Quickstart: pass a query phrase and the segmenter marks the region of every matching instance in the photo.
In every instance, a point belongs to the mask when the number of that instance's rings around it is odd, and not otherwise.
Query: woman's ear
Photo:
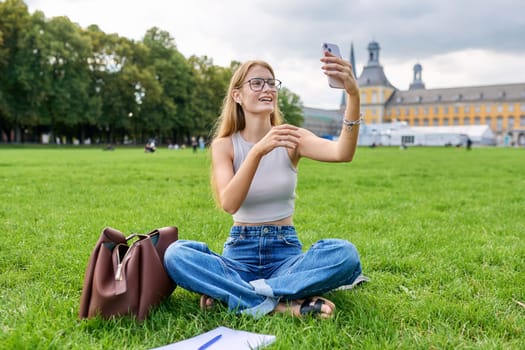
[[[240,91],[236,89],[232,91],[232,97],[235,102],[241,105],[242,105],[242,101],[240,92],[238,92]]]

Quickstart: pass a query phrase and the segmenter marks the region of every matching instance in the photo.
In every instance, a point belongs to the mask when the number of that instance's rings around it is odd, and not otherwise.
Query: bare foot
[[[215,304],[215,300],[213,298],[203,294],[200,298],[200,306],[201,310],[208,310],[212,309]]]
[[[289,302],[280,302],[275,309],[274,312],[281,313],[286,313],[290,314],[295,317],[301,317],[305,315],[311,315],[318,316],[322,318],[328,318],[332,317],[336,307],[334,303],[327,299],[320,297],[309,297],[311,298],[297,300],[293,300]]]

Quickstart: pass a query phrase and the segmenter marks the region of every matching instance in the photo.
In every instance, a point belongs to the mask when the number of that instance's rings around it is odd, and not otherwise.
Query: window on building
[[[508,112],[514,112],[514,106],[513,104],[509,104],[507,110],[508,108]]]
[[[437,107],[434,107],[434,114],[439,114],[439,107],[435,106]]]
[[[400,116],[400,108],[396,108],[396,116]]]
[[[465,106],[464,107],[464,113],[469,113],[470,111],[470,107],[471,106],[467,105]]]
[[[423,120],[423,124],[424,126],[428,126],[429,125],[429,121],[428,118],[424,118]]]
[[[501,113],[502,111],[503,113],[503,106],[501,103],[497,105],[497,112]]]
[[[419,122],[420,122],[418,118],[415,118],[414,121],[414,126],[419,126]]]
[[[366,94],[367,93],[363,92],[361,94],[361,101],[365,102],[366,104]]]
[[[481,118],[480,116],[476,116],[474,119],[474,125],[481,125]]]
[[[415,136],[411,135],[402,135],[401,138],[401,142],[404,144],[414,144]]]
[[[405,108],[404,112],[406,117],[407,116],[410,114],[410,110],[407,106],[407,108]]]
[[[485,124],[489,126],[490,127],[492,127],[492,122],[491,117],[487,117],[489,116],[485,117]]]
[[[525,115],[521,115],[520,118],[520,126],[525,126]]]
[[[476,113],[480,113],[480,111],[481,109],[479,104],[475,106],[475,111]]]
[[[443,124],[444,126],[448,126],[449,124],[449,118],[443,118]]]
[[[459,119],[458,117],[454,117],[453,120],[453,125],[459,125]]]
[[[520,106],[520,111],[525,112],[525,105],[523,102]]]
[[[496,129],[497,131],[501,131],[503,127],[503,118],[502,116],[498,116],[496,119]]]
[[[454,114],[459,114],[459,108],[460,107],[456,106],[452,109],[454,110]]]
[[[428,115],[429,114],[429,110],[428,107],[424,107],[423,112],[424,115]]]
[[[513,124],[515,124],[515,120],[513,116],[509,116],[507,122],[507,128],[510,130],[514,129],[515,125]]]
[[[470,125],[470,119],[469,117],[465,117],[463,120],[463,125]]]
[[[488,103],[485,107],[485,111],[488,113],[490,113],[492,108],[493,107],[489,104]]]
[[[376,92],[372,92],[372,103],[376,103],[377,101],[377,94]]]
[[[439,124],[439,119],[437,118],[433,118],[432,121],[432,125],[434,126],[438,126]]]

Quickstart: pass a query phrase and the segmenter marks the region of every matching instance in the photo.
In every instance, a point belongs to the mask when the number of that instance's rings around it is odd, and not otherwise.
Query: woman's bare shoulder
[[[230,136],[227,136],[223,137],[218,137],[213,140],[211,144],[212,147],[217,148],[225,148],[232,147],[232,137]]]
[[[213,140],[211,144],[212,154],[215,156],[219,154],[228,155],[231,157],[233,154],[233,148],[232,137],[230,136],[226,136],[224,137],[218,137]]]

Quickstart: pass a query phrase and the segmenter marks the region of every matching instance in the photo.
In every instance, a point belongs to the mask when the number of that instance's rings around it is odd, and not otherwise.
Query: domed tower
[[[425,89],[425,85],[422,80],[422,68],[421,64],[417,63],[416,63],[413,68],[414,75],[413,76],[413,82],[409,85],[409,90],[424,89]]]
[[[388,80],[380,63],[379,58],[380,47],[377,42],[373,41],[368,44],[368,62],[358,79],[361,95],[361,109],[366,123],[381,123],[386,122],[385,118],[385,106],[387,101],[396,89]]]

